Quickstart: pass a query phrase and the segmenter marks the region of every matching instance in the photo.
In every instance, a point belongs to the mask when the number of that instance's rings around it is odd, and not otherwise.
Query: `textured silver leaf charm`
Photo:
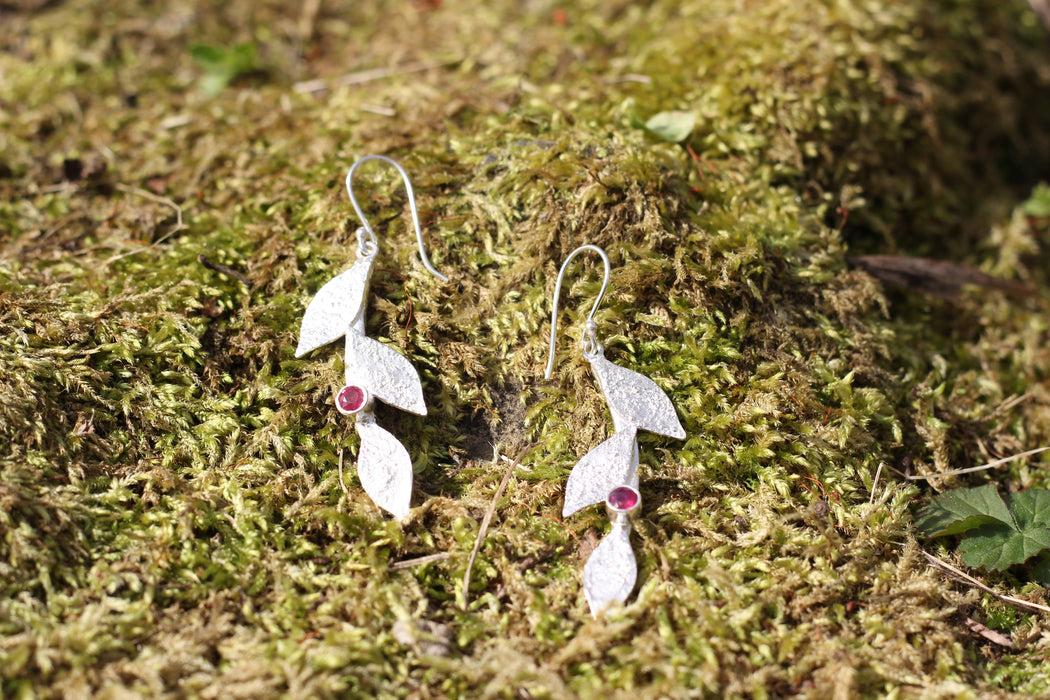
[[[375,423],[370,398],[377,398],[396,407],[422,415],[426,412],[419,375],[409,361],[394,350],[364,335],[364,296],[367,291],[376,254],[364,254],[360,248],[358,258],[350,268],[325,284],[317,293],[304,314],[296,357],[344,336],[346,340],[346,386],[337,396],[337,404],[342,412],[354,414],[360,441],[357,469],[362,486],[377,505],[400,519],[410,510],[413,478],[412,461],[406,450],[395,437]],[[341,405],[344,390],[354,392],[356,398]]]
[[[417,371],[407,359],[391,348],[378,341],[352,330],[346,333],[345,377],[347,385],[356,384],[367,387],[373,396],[392,406],[420,415],[427,414],[420,378]]]
[[[641,503],[637,471],[639,460],[636,436],[639,430],[646,430],[674,438],[685,439],[686,433],[667,394],[650,378],[612,363],[604,358],[604,349],[598,338],[594,317],[610,283],[611,265],[608,255],[599,246],[584,244],[573,250],[563,262],[555,282],[549,353],[545,377],[550,378],[555,359],[558,301],[565,273],[572,259],[584,250],[598,253],[604,265],[603,283],[584,325],[580,345],[584,357],[590,361],[600,389],[605,396],[613,418],[614,434],[584,456],[571,472],[566,487],[566,497],[563,514],[567,516],[586,506],[603,501],[612,520],[612,530],[589,557],[584,569],[584,590],[592,613],[596,618],[611,604],[624,602],[631,592],[637,579],[637,565],[630,543],[629,514],[637,512]]]
[[[350,268],[327,282],[317,293],[308,306],[303,316],[296,356],[300,357],[310,351],[346,335],[362,310],[364,295],[367,290],[375,258],[373,254],[359,256]]]
[[[618,431],[630,426],[674,438],[682,439],[687,437],[668,396],[653,380],[643,375],[619,366],[607,360],[602,355],[591,359],[591,365],[612,412],[615,426]]]
[[[360,438],[360,447],[357,463],[358,476],[364,489],[377,505],[401,520],[409,511],[412,492],[413,476],[412,460],[406,450],[394,436],[376,424],[371,414],[363,413],[357,417],[357,428]]]
[[[593,616],[597,617],[613,603],[623,604],[633,589],[637,578],[637,566],[630,542],[631,528],[625,513],[613,521],[612,529],[590,556],[584,568],[583,579],[584,592]]]
[[[345,385],[335,393],[335,407],[342,415],[353,417],[361,440],[356,469],[362,486],[377,505],[402,520],[410,510],[413,480],[412,460],[404,446],[392,435],[375,423],[374,400],[378,399],[395,407],[421,415],[427,415],[419,374],[407,359],[394,350],[366,336],[365,299],[379,246],[375,234],[354,194],[353,177],[359,166],[368,161],[382,161],[396,169],[407,191],[413,226],[424,266],[439,279],[449,280],[432,266],[426,252],[414,193],[409,176],[397,162],[387,156],[367,155],[353,162],[346,176],[347,193],[361,224],[357,231],[357,259],[349,269],[332,279],[319,290],[304,312],[296,357],[345,336]]]
[[[640,503],[636,470],[638,459],[636,433],[642,429],[679,439],[687,436],[669,398],[659,386],[648,377],[609,362],[601,354],[600,348],[588,356],[599,385],[609,404],[616,433],[584,457],[573,470],[567,483],[564,516],[589,505],[604,501],[612,517],[612,530],[589,557],[584,569],[584,591],[593,616],[597,617],[612,603],[622,604],[631,593],[637,578],[637,565],[630,543],[628,513],[637,509]]]
[[[611,490],[630,481],[633,477],[635,466],[635,438],[636,432],[632,427],[613,435],[586,454],[574,467],[567,482],[563,517],[568,516],[587,506],[605,501]]]

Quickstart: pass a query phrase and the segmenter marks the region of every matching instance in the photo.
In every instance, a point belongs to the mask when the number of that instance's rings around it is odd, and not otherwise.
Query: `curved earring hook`
[[[553,369],[555,354],[557,325],[558,321],[558,304],[562,282],[569,263],[579,253],[585,250],[596,252],[602,259],[604,266],[604,272],[603,283],[597,298],[588,316],[585,326],[584,335],[581,343],[586,359],[593,359],[602,355],[604,347],[598,342],[596,333],[597,327],[593,319],[606,292],[610,282],[611,270],[610,260],[603,249],[594,245],[586,244],[572,251],[563,263],[558,275],[554,292],[549,357],[544,378],[549,379]]]
[[[370,160],[377,160],[385,162],[393,166],[402,177],[408,195],[410,210],[422,261],[426,269],[441,280],[448,281],[449,278],[437,271],[432,265],[426,253],[413,189],[408,175],[401,165],[389,157],[378,155],[367,155],[359,159],[351,166],[346,177],[346,185],[350,200],[363,226],[358,232],[360,250],[374,252],[377,248],[376,236],[356,198],[353,191],[352,179],[357,168],[363,163]]]

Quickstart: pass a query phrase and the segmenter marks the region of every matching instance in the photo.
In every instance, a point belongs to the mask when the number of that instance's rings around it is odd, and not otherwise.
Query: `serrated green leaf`
[[[959,550],[963,560],[967,565],[992,570],[1001,570],[1024,561],[1050,548],[1050,491],[1030,490],[1009,495],[1004,503],[994,486],[987,485],[978,488],[952,490],[933,499],[915,525],[931,536],[966,533],[965,539],[960,543]]]
[[[976,488],[952,490],[934,498],[923,510],[915,526],[929,537],[957,534],[985,525],[997,525],[1004,526],[1010,530],[1016,530],[1016,525],[1012,516],[994,486],[987,485]]]
[[[960,543],[959,550],[963,561],[968,565],[998,571],[1023,562],[1050,547],[1050,527],[1037,523],[1021,531],[1005,525],[996,523],[983,525],[969,532],[964,540]]]
[[[691,134],[695,124],[695,113],[687,111],[667,111],[656,114],[645,123],[645,129],[664,140],[675,143],[683,141]]]

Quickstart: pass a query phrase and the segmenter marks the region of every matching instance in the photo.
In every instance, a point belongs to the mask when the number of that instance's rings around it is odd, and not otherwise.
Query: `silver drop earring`
[[[402,177],[407,192],[411,215],[422,260],[427,270],[444,281],[449,279],[434,269],[426,254],[412,186],[407,174],[397,162],[385,156],[371,155],[360,158],[352,165],[346,177],[346,186],[352,204],[362,225],[356,232],[358,243],[356,260],[350,268],[327,282],[312,299],[303,316],[296,356],[300,357],[314,349],[345,336],[345,385],[334,398],[339,413],[353,417],[360,439],[357,467],[358,475],[364,490],[378,506],[401,519],[409,512],[413,485],[412,460],[404,446],[391,434],[376,424],[373,409],[375,399],[417,415],[427,415],[419,374],[409,361],[393,349],[367,336],[365,330],[366,305],[365,300],[378,249],[376,236],[354,195],[352,181],[356,169],[365,161],[376,160],[391,164]]]
[[[589,452],[574,467],[567,482],[563,516],[568,516],[590,505],[604,502],[611,521],[611,530],[589,557],[584,567],[583,587],[592,615],[597,617],[613,603],[623,604],[634,588],[637,576],[637,565],[630,542],[630,515],[642,505],[637,472],[639,456],[636,434],[641,429],[679,439],[685,438],[686,434],[668,397],[650,378],[612,363],[604,357],[604,348],[598,340],[594,317],[609,285],[611,266],[605,251],[595,245],[583,245],[573,251],[565,260],[559,272],[554,293],[549,357],[544,378],[550,379],[555,359],[558,301],[566,269],[574,256],[585,250],[597,253],[604,263],[603,285],[586,321],[581,343],[582,354],[589,362],[612,415],[615,433]]]

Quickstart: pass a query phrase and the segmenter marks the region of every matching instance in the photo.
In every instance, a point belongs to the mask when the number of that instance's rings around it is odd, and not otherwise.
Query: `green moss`
[[[236,0],[214,9],[71,0],[33,12],[5,9],[0,71],[0,690],[4,696],[132,693],[223,697],[344,696],[592,697],[608,687],[643,696],[784,697],[957,697],[1046,691],[1042,621],[1023,619],[928,570],[911,529],[911,511],[925,492],[898,476],[958,468],[1049,441],[1044,186],[1022,205],[1050,161],[1045,33],[1023,3],[666,2],[317,4],[317,11]],[[369,301],[368,330],[419,367],[430,412],[426,419],[382,410],[378,419],[406,441],[417,471],[414,515],[402,525],[386,521],[360,489],[353,467],[358,442],[330,404],[342,367],[337,349],[293,359],[294,336],[309,295],[352,260],[354,220],[341,185],[347,166],[367,152],[393,155],[412,173],[432,260],[453,281],[439,285],[419,266],[399,184],[377,170],[362,173],[360,194],[380,233],[380,266]],[[560,519],[565,476],[577,459],[609,433],[609,414],[574,346],[599,282],[591,263],[575,265],[563,303],[556,378],[541,380],[553,279],[564,254],[585,241],[606,247],[614,263],[612,287],[596,319],[610,359],[652,377],[669,393],[690,436],[682,442],[642,435],[644,512],[635,527],[640,585],[626,608],[593,622],[580,592],[581,563],[607,521],[597,509]],[[857,252],[900,252],[944,257],[1033,285],[1037,298],[1022,301],[983,291],[951,304],[885,288],[845,263]],[[191,46],[258,46],[257,70],[210,98],[200,91]],[[466,610],[456,604],[480,521],[506,465],[492,457],[540,440],[509,485],[474,565]],[[443,66],[315,92],[294,90],[297,81],[418,62]],[[695,113],[694,131],[680,146],[632,126],[671,109]],[[959,607],[1019,643],[993,654],[959,620]],[[1006,487],[1046,486],[1045,470],[1035,461],[995,472]],[[198,263],[199,255],[244,274],[248,283]],[[438,553],[449,557],[400,569],[395,563]]]

